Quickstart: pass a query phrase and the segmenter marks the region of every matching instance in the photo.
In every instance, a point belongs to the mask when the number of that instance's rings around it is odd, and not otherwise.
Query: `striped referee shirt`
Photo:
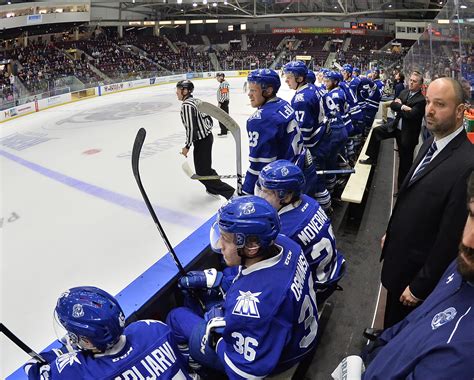
[[[193,142],[199,140],[203,139],[212,133],[213,121],[210,116],[205,114],[198,111],[196,104],[196,99],[190,96],[183,101],[181,109],[181,119],[186,131],[186,147],[189,149]]]
[[[230,97],[229,95],[230,91],[229,83],[226,81],[224,81],[220,83],[217,91],[217,101],[220,103],[222,103],[226,101],[229,101]]]

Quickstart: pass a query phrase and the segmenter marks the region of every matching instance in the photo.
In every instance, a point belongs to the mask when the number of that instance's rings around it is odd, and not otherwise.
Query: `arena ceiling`
[[[152,12],[156,19],[163,19],[179,17],[184,18],[207,17],[230,18],[247,18],[252,19],[282,17],[304,18],[313,17],[358,18],[365,17],[399,19],[433,19],[444,6],[447,0],[147,0],[134,0],[123,2],[104,0],[92,0],[93,7],[119,7],[123,10],[130,10],[144,14]],[[473,0],[459,0],[461,4],[466,3],[473,5]]]

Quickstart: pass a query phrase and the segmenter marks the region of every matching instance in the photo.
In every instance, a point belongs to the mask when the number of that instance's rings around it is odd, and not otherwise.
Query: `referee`
[[[208,176],[217,175],[217,173],[212,167],[212,151],[213,137],[212,133],[213,121],[211,117],[198,111],[195,101],[192,95],[194,88],[194,84],[188,80],[180,80],[176,86],[176,93],[178,100],[182,101],[181,114],[181,119],[186,131],[186,144],[182,149],[181,154],[186,157],[192,144],[194,144],[193,157],[196,174],[200,176]],[[235,189],[223,181],[218,179],[214,180],[199,181],[206,187],[206,192],[213,196],[222,196],[229,200],[233,196]]]
[[[225,74],[222,72],[216,74],[216,80],[220,83],[217,91],[217,95],[218,107],[227,113],[229,113],[229,102],[230,98],[229,94],[230,90],[229,83],[225,79]],[[221,130],[218,136],[222,137],[227,135],[228,130],[221,122],[219,125]]]

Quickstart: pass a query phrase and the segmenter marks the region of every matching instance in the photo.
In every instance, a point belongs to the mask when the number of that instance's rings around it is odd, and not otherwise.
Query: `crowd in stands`
[[[73,59],[64,52],[51,43],[44,43],[38,42],[25,47],[16,47],[10,53],[10,58],[18,61],[19,64],[18,77],[29,91],[35,93],[46,91],[54,80],[65,77],[75,77],[85,83],[97,81],[98,77],[90,70],[88,62]]]
[[[215,69],[226,70],[238,70],[270,67],[280,53],[284,51],[277,68],[294,59],[296,55],[309,55],[314,57],[309,66],[317,70],[324,65],[330,52],[326,46],[328,41],[333,41],[339,64],[349,61],[364,70],[370,61],[378,61],[380,66],[387,66],[396,60],[399,65],[402,55],[375,51],[386,44],[387,36],[351,36],[351,42],[348,50],[343,52],[341,39],[330,35],[299,34],[289,37],[277,34],[246,34],[247,46],[245,51],[242,42],[242,32],[216,33],[208,33],[211,46],[206,46],[201,35],[195,34],[186,34],[183,28],[164,28],[160,30],[161,36],[154,36],[135,30],[125,31],[125,38],[120,38],[115,28],[102,28],[93,32],[92,36],[85,36],[77,41],[30,42],[27,47],[21,47],[17,44],[12,50],[5,52],[5,56],[18,64],[17,77],[29,92],[34,94],[43,92],[56,85],[55,81],[62,78],[75,77],[85,85],[106,80],[137,78],[148,74],[159,75],[171,72],[211,71]],[[11,86],[2,79],[2,98],[9,98],[13,96]],[[208,53],[215,53],[220,67],[214,68]],[[446,70],[446,63],[440,58],[439,64]]]
[[[12,82],[12,78],[5,67],[4,69],[0,71],[0,104],[8,103],[13,101],[14,99],[15,92],[14,81],[14,76],[13,79],[13,84]]]

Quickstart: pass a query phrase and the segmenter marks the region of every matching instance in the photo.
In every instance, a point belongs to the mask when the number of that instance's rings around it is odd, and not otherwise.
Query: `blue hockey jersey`
[[[295,111],[295,115],[303,137],[303,143],[305,147],[310,148],[314,147],[319,142],[326,131],[326,121],[321,97],[313,84],[306,84],[297,90],[291,102],[291,105]]]
[[[336,248],[336,242],[332,227],[330,220],[317,201],[306,195],[301,195],[302,202],[298,205],[290,204],[280,209],[279,213],[281,225],[281,233],[287,236],[299,244],[303,251],[310,266],[313,276],[314,281],[318,284],[323,284],[332,280],[339,274],[341,265],[344,260],[337,260],[338,256]]]
[[[339,82],[339,86],[344,92],[346,96],[346,100],[349,107],[348,113],[351,120],[354,121],[358,121],[363,120],[364,115],[363,114],[360,106],[359,106],[357,98],[350,85],[346,82]]]
[[[356,88],[356,95],[358,102],[358,103],[364,114],[367,107],[367,100],[370,96],[370,95],[373,90],[374,86],[374,82],[370,79],[366,77],[358,77],[352,81],[358,80],[358,84]],[[352,83],[351,81],[351,88],[353,88]]]
[[[315,347],[318,324],[318,315],[311,272],[307,261],[299,246],[287,237],[279,235],[275,242],[281,249],[281,253],[274,257],[262,261],[247,268],[241,268],[231,287],[227,292],[224,306],[226,326],[216,346],[216,352],[225,367],[226,374],[230,379],[259,378],[285,371],[299,362]]]
[[[256,110],[254,114],[247,120],[247,129],[249,140],[249,158],[250,164],[245,177],[244,183],[242,188],[244,193],[253,195],[255,184],[261,169],[269,163],[279,159],[285,159],[294,162],[295,157],[301,153],[303,146],[303,139],[297,122],[295,118],[295,112],[289,103],[277,97],[270,100]]]
[[[109,379],[113,380],[130,379],[152,379],[187,380],[192,378],[187,374],[185,362],[172,339],[171,331],[167,325],[161,322],[153,320],[143,320],[131,324],[125,328],[124,335],[121,339],[124,343],[123,347],[117,352],[110,352],[95,355],[81,351],[72,353],[67,353],[58,357],[55,362],[51,363],[51,380],[57,379],[78,380],[104,380]]]
[[[331,129],[335,129],[345,127],[348,131],[352,130],[352,123],[347,112],[348,112],[349,106],[346,100],[345,92],[339,87],[336,87],[326,93],[323,98],[323,103],[326,116],[328,118]]]
[[[377,354],[368,367],[363,376],[363,380],[396,379],[445,379],[470,380],[474,378],[474,359],[473,355],[474,339],[474,285],[463,281],[456,267],[455,259],[448,268],[435,289],[426,300],[403,320],[394,326],[384,331],[380,338],[386,344]]]
[[[383,93],[384,85],[382,81],[378,79],[374,81],[373,80],[373,84],[370,90],[368,98],[366,99],[367,111],[373,114],[375,114],[378,110],[380,101],[381,101]]]

